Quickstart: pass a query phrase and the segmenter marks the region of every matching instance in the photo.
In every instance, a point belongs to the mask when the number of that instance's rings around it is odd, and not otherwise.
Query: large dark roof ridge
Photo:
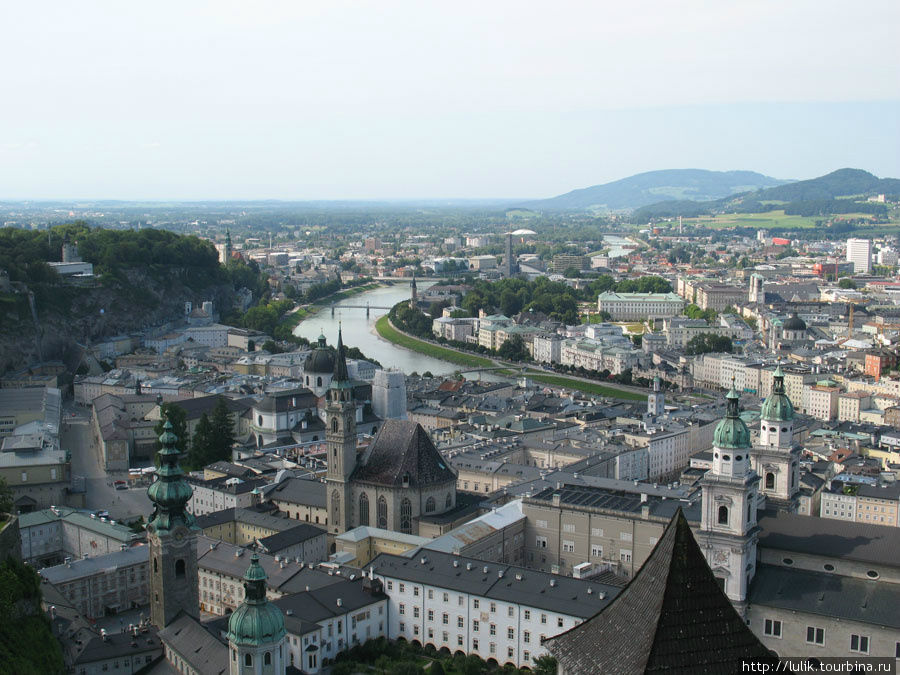
[[[600,672],[633,673],[738,673],[742,661],[764,661],[774,658],[749,629],[719,586],[682,513],[679,508],[645,563],[631,581],[611,603],[585,622],[547,641],[546,645],[568,675],[576,675]]]

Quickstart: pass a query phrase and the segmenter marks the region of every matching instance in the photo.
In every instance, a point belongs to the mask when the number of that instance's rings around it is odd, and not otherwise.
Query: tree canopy
[[[731,353],[733,350],[732,338],[725,336],[720,336],[710,333],[701,333],[691,338],[686,345],[685,353],[688,355],[697,355],[716,352],[723,353]]]

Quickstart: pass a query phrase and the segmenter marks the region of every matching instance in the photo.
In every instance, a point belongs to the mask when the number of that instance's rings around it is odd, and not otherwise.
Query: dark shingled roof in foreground
[[[366,451],[360,464],[351,476],[352,481],[361,481],[394,487],[402,487],[404,474],[409,476],[409,487],[420,487],[444,483],[456,480],[456,474],[452,471],[436,449],[429,435],[418,423],[402,420],[388,419]]]
[[[721,590],[690,530],[687,521],[679,509],[648,559],[626,588],[605,608],[585,622],[545,642],[564,675],[661,673],[672,674],[720,673],[726,675],[741,671],[742,662],[774,662],[775,658],[749,629]]]

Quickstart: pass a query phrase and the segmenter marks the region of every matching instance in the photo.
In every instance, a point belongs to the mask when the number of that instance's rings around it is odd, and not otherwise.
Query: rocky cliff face
[[[189,275],[176,271],[161,278],[153,276],[142,270],[130,270],[117,279],[103,279],[84,286],[64,284],[12,285],[11,292],[5,295],[0,323],[0,372],[17,369],[39,360],[62,359],[74,369],[81,345],[98,342],[108,337],[141,331],[183,318],[186,301],[198,307],[203,301],[212,300],[218,313],[230,309],[235,294],[229,285],[214,285],[196,288],[188,284]]]

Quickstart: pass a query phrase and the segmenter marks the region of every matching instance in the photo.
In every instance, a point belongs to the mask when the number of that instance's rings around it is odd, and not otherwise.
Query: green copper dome
[[[774,374],[773,387],[772,393],[765,400],[761,408],[760,415],[761,419],[767,421],[790,421],[794,419],[794,411],[793,404],[785,393],[784,380],[784,374],[779,364]]]
[[[232,644],[248,646],[257,646],[279,642],[285,635],[284,615],[278,607],[268,602],[266,596],[266,574],[259,562],[259,556],[254,553],[244,578],[245,598],[243,602],[231,615],[228,622],[227,640]]]
[[[725,449],[743,449],[750,448],[751,444],[750,431],[740,416],[739,395],[733,387],[726,396],[726,417],[719,422],[714,433],[714,447]]]
[[[157,471],[157,480],[148,487],[148,496],[156,507],[148,525],[158,532],[169,531],[180,525],[190,528],[195,528],[194,516],[186,511],[186,505],[192,495],[192,488],[183,479],[184,473],[178,464],[179,452],[176,447],[177,437],[172,431],[172,426],[168,418],[164,425],[164,431],[159,438],[162,448],[159,452],[160,465]]]

